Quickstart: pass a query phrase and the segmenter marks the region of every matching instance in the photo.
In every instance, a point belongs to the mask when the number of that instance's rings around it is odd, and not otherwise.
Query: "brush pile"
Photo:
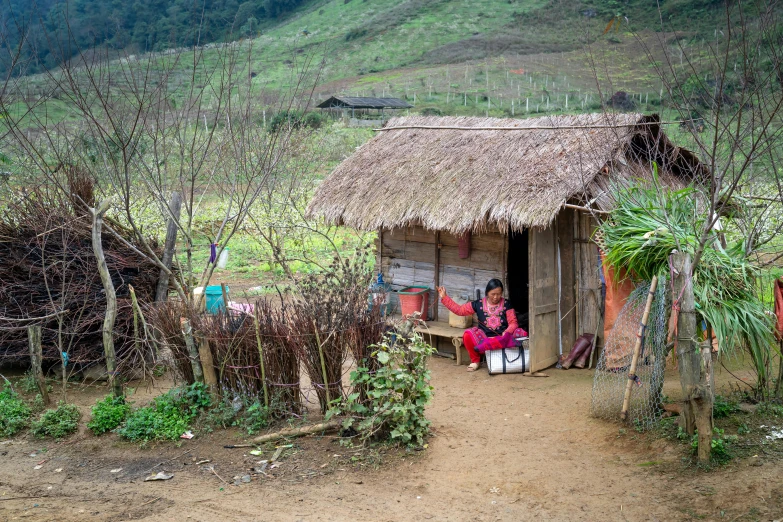
[[[0,364],[26,365],[29,361],[27,326],[41,325],[44,364],[50,366],[63,360],[61,353],[66,353],[68,364],[89,365],[103,361],[102,325],[106,302],[92,247],[92,220],[86,206],[94,206],[93,183],[73,170],[68,171],[70,197],[63,196],[60,192],[42,187],[20,192],[0,212],[0,351]],[[128,286],[133,285],[139,303],[148,303],[154,299],[159,270],[156,266],[105,230],[103,237],[105,256],[117,294],[118,310],[115,332],[115,345],[119,371],[126,372],[147,360],[151,349],[147,344],[134,342],[134,315]],[[133,234],[116,223],[110,222],[112,228],[133,245]]]
[[[267,299],[256,302],[253,314],[232,312],[207,315],[189,313],[178,303],[170,303],[150,311],[149,316],[159,336],[171,350],[176,368],[186,382],[193,382],[193,369],[181,328],[180,317],[189,317],[194,329],[197,343],[202,339],[208,340],[218,383],[224,395],[261,397],[266,383],[272,412],[276,416],[298,415],[313,394],[316,399],[312,401],[325,413],[330,401],[344,396],[344,378],[349,362],[372,369],[377,363],[368,352],[368,347],[380,341],[386,328],[379,306],[369,307],[371,272],[369,266],[371,254],[367,251],[358,253],[350,259],[337,259],[321,273],[308,275],[293,285],[286,297],[280,300]],[[261,353],[265,364],[261,370]],[[363,395],[365,390],[353,390]]]

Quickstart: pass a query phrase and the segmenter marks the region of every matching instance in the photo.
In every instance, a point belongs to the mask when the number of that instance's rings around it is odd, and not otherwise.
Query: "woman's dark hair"
[[[500,288],[502,291],[504,288],[503,283],[498,279],[497,278],[493,278],[487,283],[485,291],[485,295],[489,294],[489,292],[495,289]]]

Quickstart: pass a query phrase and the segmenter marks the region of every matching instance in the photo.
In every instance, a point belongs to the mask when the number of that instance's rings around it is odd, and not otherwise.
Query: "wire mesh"
[[[651,284],[646,282],[639,285],[628,298],[606,340],[605,347],[600,356],[595,372],[592,390],[591,416],[619,421],[634,348]],[[665,310],[666,302],[666,280],[660,277],[654,296],[643,339],[642,347],[635,374],[635,383],[632,388],[628,420],[638,431],[652,428],[660,419],[662,411],[660,407],[665,367],[665,347],[667,331]]]

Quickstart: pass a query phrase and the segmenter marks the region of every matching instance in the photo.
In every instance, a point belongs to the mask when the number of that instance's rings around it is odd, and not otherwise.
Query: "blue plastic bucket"
[[[212,314],[216,314],[219,312],[225,312],[226,308],[223,297],[222,288],[219,284],[214,286],[207,286],[205,290],[206,302],[206,312]],[[229,288],[226,285],[226,293],[228,296]]]

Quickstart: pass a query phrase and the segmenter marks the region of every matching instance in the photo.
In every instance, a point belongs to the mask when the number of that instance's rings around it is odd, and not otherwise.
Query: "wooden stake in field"
[[[657,285],[657,275],[652,278],[651,284],[643,314],[637,334],[637,338],[634,347],[631,364],[629,371],[621,413],[621,420],[626,421],[628,418],[628,414],[633,386],[636,381],[636,369],[643,342],[648,319]]]

